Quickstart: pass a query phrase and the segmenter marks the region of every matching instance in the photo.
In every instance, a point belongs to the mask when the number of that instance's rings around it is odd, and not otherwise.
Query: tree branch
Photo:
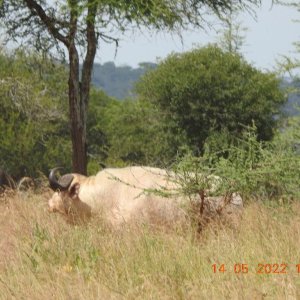
[[[60,33],[58,28],[55,27],[56,23],[57,23],[55,19],[48,16],[43,8],[34,0],[24,0],[33,15],[37,15],[45,25],[50,33],[51,34],[52,34],[54,38],[62,42],[67,47],[69,47],[69,42],[68,38]]]

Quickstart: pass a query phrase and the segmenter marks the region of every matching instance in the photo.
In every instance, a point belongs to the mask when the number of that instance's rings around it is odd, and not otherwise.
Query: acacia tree
[[[35,48],[47,52],[55,46],[60,53],[64,53],[63,46],[68,54],[69,72],[69,110],[71,134],[73,152],[72,157],[73,171],[84,174],[87,172],[86,134],[87,112],[93,63],[99,41],[119,43],[118,35],[126,30],[135,28],[140,29],[146,28],[154,31],[165,30],[176,32],[190,24],[202,26],[206,23],[205,14],[213,13],[219,15],[224,14],[234,6],[241,8],[249,8],[252,4],[257,5],[260,0],[249,0],[245,1],[237,0],[134,0],[130,1],[124,0],[56,0],[52,1],[40,0],[2,0],[0,11],[1,22],[7,37],[12,38],[17,42],[31,45]],[[82,67],[80,71],[80,54],[82,54]]]
[[[219,36],[218,43],[218,44],[222,49],[231,53],[240,53],[241,49],[244,45],[245,41],[245,34],[247,30],[238,19],[239,15],[239,11],[236,10],[232,8],[228,14],[225,18],[221,17],[222,27],[222,29]]]

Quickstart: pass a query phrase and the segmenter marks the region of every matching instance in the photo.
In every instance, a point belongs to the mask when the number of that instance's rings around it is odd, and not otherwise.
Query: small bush
[[[213,175],[221,176],[222,181],[218,188],[217,192],[240,192],[247,199],[251,198],[276,199],[292,199],[299,196],[298,186],[300,178],[299,168],[300,166],[300,157],[295,147],[294,140],[284,132],[280,133],[274,141],[270,142],[257,141],[256,126],[251,127],[246,127],[241,138],[231,138],[231,142],[227,148],[223,147],[216,152],[211,152],[216,148],[210,146],[209,142],[213,144],[214,140],[209,140],[205,147],[206,150],[203,156],[198,157],[188,154],[176,164],[175,169],[177,173],[186,175],[181,176],[183,187],[186,193],[193,193],[210,184],[208,179]],[[193,174],[203,174],[204,176],[196,176]]]

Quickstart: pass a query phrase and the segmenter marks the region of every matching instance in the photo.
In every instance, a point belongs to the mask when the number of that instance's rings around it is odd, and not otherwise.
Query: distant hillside
[[[99,88],[104,90],[108,95],[121,100],[127,97],[133,96],[133,91],[134,84],[147,70],[151,69],[156,68],[157,64],[148,62],[140,63],[138,68],[133,68],[129,66],[117,66],[112,62],[108,62],[103,64],[96,64],[94,65],[92,81],[93,85]],[[283,112],[290,116],[294,116],[300,114],[300,92],[295,91],[290,93],[287,103],[283,107]],[[283,78],[282,83],[282,88],[287,88],[296,89],[300,90],[300,82],[296,81],[292,81],[286,78]]]
[[[93,69],[93,73],[92,80],[93,85],[104,90],[108,95],[114,97],[118,99],[123,99],[132,95],[133,84],[148,70],[156,67],[156,64],[148,62],[140,63],[138,68],[133,68],[129,66],[115,66],[114,62],[108,62],[103,64],[95,64]]]

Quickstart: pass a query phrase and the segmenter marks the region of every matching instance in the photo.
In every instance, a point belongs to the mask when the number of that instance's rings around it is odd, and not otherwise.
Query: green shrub
[[[253,198],[260,199],[279,199],[284,200],[288,199],[299,198],[300,166],[300,157],[295,148],[295,141],[287,135],[287,131],[279,132],[276,137],[272,142],[263,142],[257,140],[256,126],[245,128],[241,138],[236,138],[230,137],[232,141],[228,147],[220,148],[218,152],[211,152],[212,147],[207,143],[205,147],[206,151],[202,157],[195,157],[191,154],[187,155],[176,164],[175,169],[178,174],[203,174],[204,176],[197,175],[199,180],[195,180],[195,176],[181,176],[183,187],[186,193],[194,193],[209,184],[210,175],[216,175],[222,177],[222,182],[216,193],[239,192],[243,195],[245,199]]]
[[[68,168],[70,166],[71,146],[69,139],[69,132],[67,114],[67,86],[62,82],[65,82],[66,72],[64,66],[51,60],[44,59],[35,54],[27,54],[19,50],[11,56],[0,53],[0,146],[0,166],[4,169],[16,179],[25,176],[30,176],[34,177],[38,175],[40,171],[47,173],[52,166],[60,165]]]
[[[241,136],[243,128],[240,124],[250,126],[254,120],[257,127],[257,134],[260,140],[271,140],[279,118],[273,118],[280,114],[280,110],[285,98],[279,86],[280,82],[274,73],[264,73],[250,65],[239,55],[223,51],[215,46],[212,45],[181,54],[173,54],[159,64],[157,68],[146,73],[137,84],[137,94],[141,100],[154,104],[160,112],[159,117],[163,119],[171,134],[169,139],[176,138],[179,127],[187,138],[188,144],[195,153],[202,153],[205,142],[212,132],[220,131],[224,129],[235,135]]]

